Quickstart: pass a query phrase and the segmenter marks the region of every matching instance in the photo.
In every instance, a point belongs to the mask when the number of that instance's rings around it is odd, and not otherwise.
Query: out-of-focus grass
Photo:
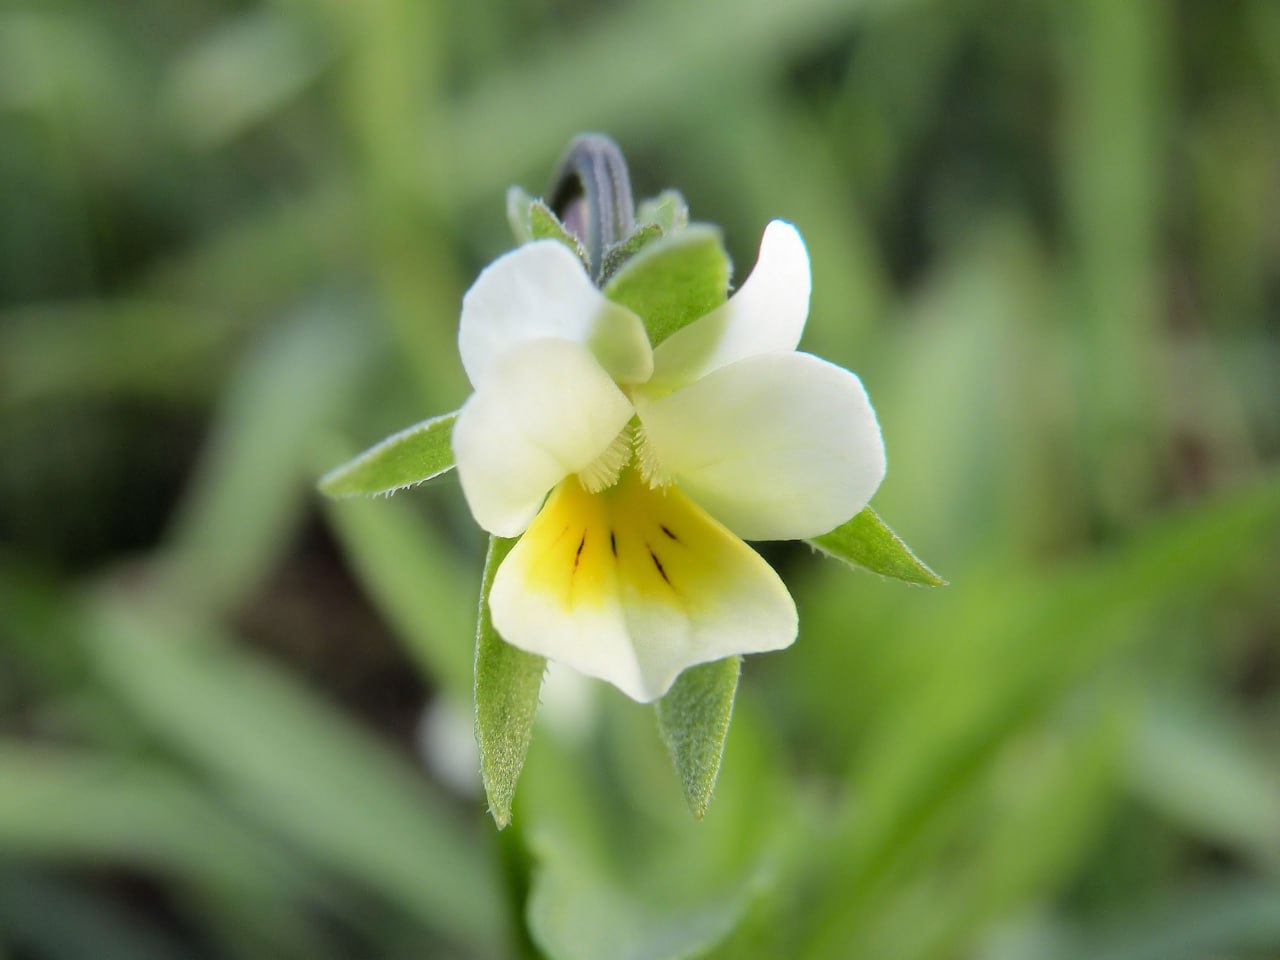
[[[1280,715],[1280,231],[1280,10],[1272,0],[1216,5],[1147,0],[1028,4],[918,0],[451,4],[397,0],[257,3],[62,0],[0,7],[0,955],[51,957],[855,957],[883,960],[1262,957],[1280,952],[1280,776],[1274,723]],[[679,186],[700,218],[723,224],[742,279],[769,217],[794,219],[812,252],[815,296],[806,346],[862,374],[885,427],[891,470],[875,506],[953,585],[932,593],[856,576],[801,549],[770,550],[799,599],[803,636],[787,654],[749,660],[719,789],[704,823],[691,821],[648,712],[597,688],[583,704],[550,696],[508,831],[496,837],[478,798],[439,779],[448,737],[417,737],[421,707],[466,701],[482,542],[450,481],[374,503],[317,504],[313,479],[352,450],[462,401],[466,386],[453,344],[460,294],[481,266],[507,247],[502,194],[511,181],[538,191],[569,135],[593,127],[621,141],[642,194]]]

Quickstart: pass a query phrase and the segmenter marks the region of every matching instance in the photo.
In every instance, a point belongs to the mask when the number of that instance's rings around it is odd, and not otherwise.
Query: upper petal
[[[570,340],[542,339],[519,344],[499,356],[479,388],[461,408],[452,437],[458,473],[466,499],[479,525],[491,533],[506,537],[518,535],[535,515],[548,490],[567,475],[584,469],[606,450],[634,413],[632,405],[584,345]]]
[[[588,345],[601,365],[617,382],[644,382],[652,373],[652,352],[641,320],[632,311],[608,301],[593,284],[578,258],[558,241],[546,240],[527,244],[497,259],[483,271],[463,298],[459,335],[460,356],[471,383],[478,388],[497,357],[513,345],[535,338],[560,337]]]
[[[659,464],[699,504],[745,540],[798,539],[828,532],[864,507],[883,478],[886,466],[882,438],[875,414],[858,377],[846,370],[806,353],[777,353],[751,357],[716,370],[692,384],[655,401],[636,401],[646,437]]]
[[[802,239],[793,225],[777,219],[766,226],[755,268],[742,286],[726,303],[664,340],[654,352],[653,388],[661,390],[691,382],[705,373],[735,361],[761,353],[794,350],[800,339],[807,317],[811,284],[809,259]]]
[[[634,699],[647,703],[664,695],[683,668],[733,655],[779,649],[793,642],[798,627],[794,604],[779,578],[762,558],[677,490],[651,490],[630,470],[614,489],[590,495],[571,477],[560,485],[497,571],[489,601],[495,627],[507,642],[613,684]]]

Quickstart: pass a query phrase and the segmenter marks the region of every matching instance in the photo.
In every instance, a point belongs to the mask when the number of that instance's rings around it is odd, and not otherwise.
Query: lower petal
[[[560,484],[498,571],[489,599],[495,627],[509,643],[612,683],[633,699],[646,703],[662,696],[683,668],[733,655],[781,649],[793,643],[798,625],[794,603],[776,573],[755,552],[676,489],[651,489],[631,470],[613,489],[589,495],[572,476]]]

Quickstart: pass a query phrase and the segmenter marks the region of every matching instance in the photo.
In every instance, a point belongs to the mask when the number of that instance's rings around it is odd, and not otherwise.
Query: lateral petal
[[[875,414],[859,379],[851,372],[806,353],[775,353],[751,357],[713,371],[701,379],[656,401],[636,400],[646,439],[661,469],[706,510],[742,538],[752,540],[798,539],[828,532],[864,507],[884,477],[886,465],[882,438]]]
[[[654,373],[650,388],[658,392],[691,382],[708,372],[738,360],[766,352],[792,351],[798,344],[807,318],[811,283],[809,259],[802,239],[793,224],[775,219],[764,230],[756,266],[738,291],[726,303],[667,338],[654,350]]]
[[[499,635],[512,644],[611,683],[638,702],[649,702],[663,696],[683,668],[733,655],[780,649],[793,643],[798,625],[794,604],[778,576],[759,555],[675,489],[651,490],[632,470],[615,487],[598,494],[587,493],[574,477],[561,483],[499,569],[490,594],[490,609]]]
[[[517,345],[496,358],[480,388],[465,403],[454,426],[452,438],[458,473],[467,502],[480,526],[499,537],[517,536],[535,515],[548,490],[566,476],[588,467],[608,448],[635,412],[630,402],[583,344],[564,339],[537,339]]]
[[[459,327],[459,348],[464,368],[473,386],[478,389],[498,357],[513,346],[534,338],[559,337],[586,344],[604,369],[618,382],[628,383],[646,381],[652,372],[652,353],[641,319],[629,310],[607,300],[593,284],[578,258],[563,245],[552,239],[523,245],[488,265],[464,296]]]

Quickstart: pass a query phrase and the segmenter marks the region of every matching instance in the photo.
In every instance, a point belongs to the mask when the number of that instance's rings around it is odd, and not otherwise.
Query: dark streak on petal
[[[612,530],[610,533],[610,547],[612,554],[616,559],[617,555],[616,535]]]
[[[679,539],[673,531],[664,525],[660,525],[660,528],[667,537],[676,542],[680,542]]]
[[[575,553],[574,568],[576,570],[579,564],[581,555],[585,544],[586,534],[585,530]]]
[[[671,582],[661,562],[656,554],[651,547],[645,544],[650,556],[663,580],[670,586]]]

